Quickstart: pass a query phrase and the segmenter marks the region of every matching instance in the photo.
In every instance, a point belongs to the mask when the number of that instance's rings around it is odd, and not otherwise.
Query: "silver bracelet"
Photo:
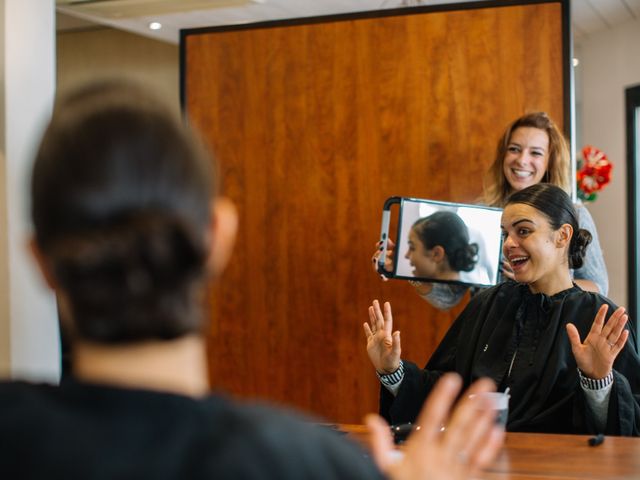
[[[376,369],[376,374],[381,383],[388,386],[393,386],[401,382],[404,376],[404,365],[401,359],[399,366],[394,372],[387,374],[380,374]]]
[[[588,390],[601,390],[610,386],[613,382],[613,371],[603,378],[599,379],[593,379],[584,375],[578,367],[578,372],[580,380],[580,386]]]

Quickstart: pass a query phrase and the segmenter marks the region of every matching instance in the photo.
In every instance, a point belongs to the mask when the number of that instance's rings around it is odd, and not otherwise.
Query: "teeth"
[[[523,170],[513,169],[512,170],[512,171],[516,177],[521,178],[525,178],[529,177],[533,175],[533,172]]]
[[[525,261],[528,260],[528,257],[524,256],[525,257],[514,257],[509,259],[510,263],[514,264],[516,263],[520,263]]]

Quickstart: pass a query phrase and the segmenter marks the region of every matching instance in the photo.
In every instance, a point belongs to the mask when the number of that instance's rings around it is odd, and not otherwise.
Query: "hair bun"
[[[456,250],[450,259],[450,266],[456,271],[463,271],[468,272],[474,269],[478,259],[478,252],[479,248],[476,242],[464,246]]]
[[[584,229],[579,229],[572,239],[570,247],[569,258],[569,267],[576,269],[582,267],[587,248],[592,240],[592,236],[590,232]]]
[[[65,237],[54,244],[51,251],[55,276],[71,300],[74,316],[85,319],[76,326],[84,338],[104,342],[129,341],[145,337],[149,324],[162,324],[165,317],[165,327],[156,329],[159,338],[173,338],[193,329],[193,325],[183,325],[170,319],[195,317],[186,310],[192,308],[191,292],[194,281],[202,276],[206,260],[206,250],[203,242],[183,221],[163,215],[151,215],[147,213],[142,217],[130,217],[113,225]]]

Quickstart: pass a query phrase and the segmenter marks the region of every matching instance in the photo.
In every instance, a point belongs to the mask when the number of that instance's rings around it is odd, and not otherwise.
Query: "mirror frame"
[[[627,249],[628,261],[628,294],[627,307],[630,317],[630,321],[636,337],[636,348],[640,347],[638,338],[640,338],[639,323],[637,319],[638,311],[638,299],[640,295],[640,269],[638,265],[638,260],[640,256],[638,241],[640,240],[640,225],[637,216],[640,211],[638,188],[640,180],[640,85],[636,85],[625,89],[626,118],[627,164],[627,216],[628,245]]]
[[[381,249],[383,254],[378,257],[377,270],[380,274],[388,278],[416,281],[486,287],[492,287],[501,281],[501,266],[502,236],[499,225],[502,209],[475,204],[468,204],[427,199],[394,196],[387,199],[384,204],[382,216],[380,240],[382,244]],[[401,246],[408,240],[402,236],[407,231],[406,227],[405,210],[407,203],[416,204],[426,204],[432,206],[438,211],[453,211],[457,214],[461,208],[486,212],[495,212],[499,214],[495,241],[487,242],[488,236],[480,235],[483,239],[485,244],[492,243],[496,245],[497,255],[494,267],[495,273],[492,277],[492,283],[482,283],[459,280],[445,280],[441,279],[410,276],[398,273]],[[394,256],[392,270],[386,270],[385,265],[388,240],[394,241],[396,252]],[[391,221],[391,210],[394,205],[399,205],[397,223]],[[390,232],[390,226],[392,222],[396,225],[395,232]],[[464,275],[469,272],[459,272]],[[469,222],[464,222],[467,227]]]

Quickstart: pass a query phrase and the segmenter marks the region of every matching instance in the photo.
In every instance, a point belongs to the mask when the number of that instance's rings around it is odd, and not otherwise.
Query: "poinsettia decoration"
[[[593,202],[597,197],[597,192],[601,190],[610,182],[611,178],[612,165],[604,152],[595,147],[587,145],[582,150],[582,158],[578,159],[577,168],[577,188],[578,198],[586,202]]]

